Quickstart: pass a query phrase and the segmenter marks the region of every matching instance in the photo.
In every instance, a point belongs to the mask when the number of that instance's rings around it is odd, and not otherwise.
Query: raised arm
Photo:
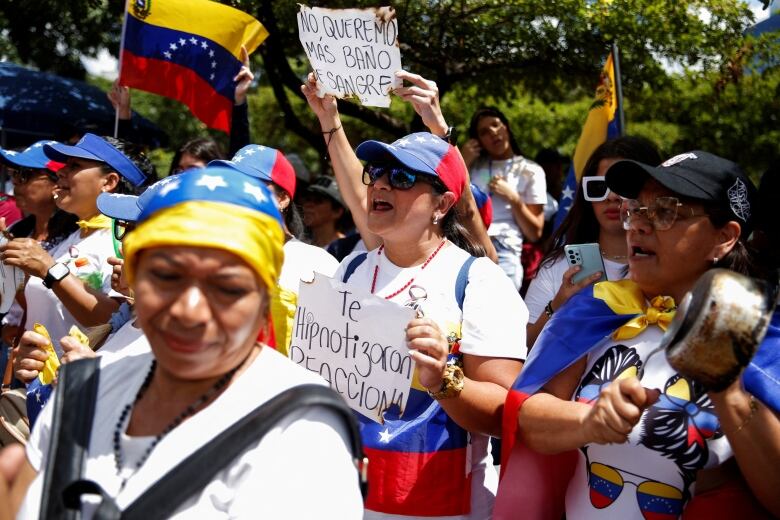
[[[247,93],[254,78],[254,76],[250,68],[249,54],[243,45],[241,49],[242,66],[239,72],[233,79],[236,83],[234,94],[234,103],[232,113],[230,139],[228,157],[232,157],[237,151],[251,142],[251,138],[248,112]]]
[[[327,94],[320,99],[317,95],[316,80],[314,74],[310,73],[302,89],[310,107],[318,118],[341,194],[352,215],[353,220],[366,246],[370,250],[381,245],[381,239],[369,231],[367,225],[367,188],[362,182],[362,164],[357,157],[350,143],[342,126],[336,100],[333,96]]]
[[[445,138],[449,128],[441,110],[438,88],[434,81],[427,80],[421,76],[402,70],[396,73],[397,77],[409,82],[410,86],[400,88],[395,90],[395,94],[411,104],[431,133],[440,137]],[[488,257],[497,263],[497,254],[484,226],[471,190],[465,190],[456,207],[460,222],[467,230],[473,239],[480,243],[484,248]]]

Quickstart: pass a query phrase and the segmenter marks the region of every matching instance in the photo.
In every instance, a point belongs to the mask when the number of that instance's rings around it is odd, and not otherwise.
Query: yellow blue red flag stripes
[[[608,56],[601,73],[595,96],[575,149],[573,160],[570,166],[559,203],[559,209],[555,219],[556,229],[566,216],[573,202],[584,167],[588,159],[595,149],[605,141],[622,135],[620,98],[618,94],[618,83],[620,79],[616,66],[615,51]]]
[[[249,15],[231,7],[207,0],[128,0],[127,5],[121,57],[120,84],[176,99],[188,106],[192,113],[209,127],[229,132],[235,85],[233,78],[239,71],[242,65],[240,58],[242,44],[251,54],[268,35],[262,24]]]

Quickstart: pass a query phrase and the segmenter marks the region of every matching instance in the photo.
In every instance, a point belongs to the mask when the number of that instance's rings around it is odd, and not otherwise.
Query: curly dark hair
[[[153,164],[144,153],[141,146],[135,144],[128,141],[107,136],[101,137],[122,153],[136,165],[146,177],[143,183],[139,186],[135,186],[128,180],[124,176],[120,175],[120,180],[114,193],[136,195],[143,191],[146,187],[152,184],[158,180],[156,169]],[[103,162],[101,169],[104,174],[117,171],[113,167]]]

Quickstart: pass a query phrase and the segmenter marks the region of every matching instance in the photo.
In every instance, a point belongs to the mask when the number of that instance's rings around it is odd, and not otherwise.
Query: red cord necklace
[[[419,270],[422,271],[430,263],[446,243],[446,237],[424,262]],[[398,290],[384,297],[387,301],[401,293],[411,285],[414,281],[416,277],[413,277]],[[371,294],[374,294],[379,272],[379,260],[378,258],[374,270],[371,288]],[[377,256],[381,256],[384,247],[384,243],[378,250]]]

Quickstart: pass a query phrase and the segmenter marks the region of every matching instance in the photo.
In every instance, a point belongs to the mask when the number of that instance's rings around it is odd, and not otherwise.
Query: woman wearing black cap
[[[349,213],[344,204],[339,191],[337,182],[333,177],[325,176],[320,176],[310,185],[301,197],[301,205],[303,212],[303,222],[311,236],[312,244],[326,249],[334,241],[344,238],[345,222],[350,222]]]
[[[754,187],[736,164],[706,152],[694,151],[671,158],[658,167],[632,161],[619,161],[606,174],[609,188],[624,198],[620,215],[627,232],[630,280],[600,283],[574,296],[549,322],[507,401],[510,428],[518,427],[518,441],[540,453],[573,452],[574,465],[565,494],[565,516],[580,518],[677,518],[684,514],[699,518],[766,517],[761,505],[780,514],[777,487],[780,483],[780,424],[777,413],[777,382],[754,386],[752,367],[723,391],[708,391],[704,385],[673,370],[663,354],[653,355],[683,296],[706,271],[715,266],[751,275],[751,260],[745,244],[755,210]],[[505,515],[504,500],[523,485],[519,477],[504,477],[497,507]],[[778,370],[770,364],[759,370]],[[513,472],[510,458],[506,474]]]
[[[147,172],[153,172],[153,167],[142,154],[133,155],[128,149],[124,154],[119,148],[124,146],[121,142],[102,138],[88,133],[76,145],[46,144],[43,148],[49,158],[66,164],[57,173],[58,177],[55,194],[58,209],[77,215],[79,228],[49,252],[45,251],[36,240],[23,238],[14,239],[0,249],[5,264],[17,266],[31,276],[24,293],[27,305],[25,327],[30,330],[35,322],[45,326],[53,339],[67,336],[71,326],[78,323],[86,327],[105,323],[119,306],[116,300],[104,296],[109,293],[112,268],[106,261],[108,257],[115,255],[110,219],[99,214],[96,201],[98,194],[105,192],[129,193],[134,191],[147,180]],[[40,369],[32,366],[17,366],[17,378],[30,379],[27,371]],[[60,355],[59,345],[54,345]],[[125,153],[132,155],[133,161]]]

